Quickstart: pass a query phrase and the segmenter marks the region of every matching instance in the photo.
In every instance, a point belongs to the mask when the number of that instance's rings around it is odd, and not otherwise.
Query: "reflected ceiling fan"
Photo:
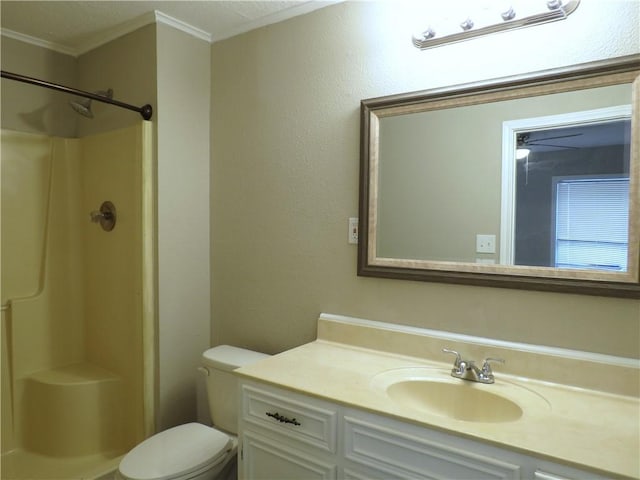
[[[566,138],[580,136],[584,133],[579,133],[536,138],[532,138],[530,131],[516,134],[516,143],[518,149],[523,149],[538,146],[554,148],[575,149],[579,149],[580,147],[569,145],[564,145],[557,143],[543,143],[546,142]]]
[[[572,134],[567,134],[551,136],[544,136],[540,138],[532,138],[531,134],[536,132],[522,132],[516,134],[516,161],[524,161],[525,175],[525,185],[528,185],[529,172],[530,168],[529,161],[529,155],[532,149],[536,147],[543,147],[543,149],[578,149],[581,148],[573,145],[562,145],[558,143],[546,143],[546,142],[580,136],[584,134],[580,132]],[[538,169],[543,165],[538,161],[536,165]]]

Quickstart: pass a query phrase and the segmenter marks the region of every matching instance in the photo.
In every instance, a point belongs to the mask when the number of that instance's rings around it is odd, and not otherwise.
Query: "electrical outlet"
[[[476,253],[488,253],[492,254],[496,253],[496,236],[492,235],[478,234],[476,237]]]
[[[358,232],[359,226],[357,217],[350,217],[348,223],[349,227],[348,236],[348,244],[358,244]]]

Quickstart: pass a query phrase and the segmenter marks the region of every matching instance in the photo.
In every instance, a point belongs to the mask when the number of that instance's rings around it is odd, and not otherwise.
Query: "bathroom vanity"
[[[236,371],[240,377],[241,409],[239,413],[240,439],[240,478],[398,479],[413,478],[533,479],[538,480],[628,478],[640,478],[640,414],[638,362],[613,357],[503,342],[322,314],[318,322],[318,340]],[[485,356],[505,358],[506,364],[495,367],[495,384],[482,384],[450,377],[452,361],[440,350],[453,347],[479,362]]]

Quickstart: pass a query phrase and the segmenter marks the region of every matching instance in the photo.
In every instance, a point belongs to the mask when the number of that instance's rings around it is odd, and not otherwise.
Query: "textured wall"
[[[211,177],[213,342],[235,344],[275,353],[314,339],[316,318],[321,311],[497,338],[639,357],[640,301],[632,300],[356,277],[356,247],[347,243],[347,217],[358,215],[359,101],[364,98],[444,86],[625,55],[640,51],[638,1],[597,2],[585,0],[568,20],[418,52],[410,43],[411,30],[397,2],[345,2],[212,45],[212,170]]]
[[[202,352],[209,347],[210,324],[209,217],[209,182],[210,44],[166,25],[158,24],[157,31],[158,105],[157,109],[158,147],[157,179],[158,183],[158,281],[159,401],[158,421],[161,429],[194,420],[196,414],[195,381]]]
[[[157,103],[157,85],[156,30],[155,25],[148,25],[96,48],[78,57],[78,83],[80,89],[91,92],[105,91],[111,87],[115,99],[139,107],[148,103],[155,107]],[[92,101],[93,120],[76,114],[79,137],[137,124],[142,118],[138,113],[99,102]]]
[[[18,131],[65,137],[74,137],[76,133],[76,117],[67,102],[73,98],[66,94],[7,79],[1,79],[1,95],[2,99],[1,118],[2,128]],[[37,46],[31,45],[2,35],[1,47],[2,70],[77,88],[76,81],[77,62],[75,58]]]

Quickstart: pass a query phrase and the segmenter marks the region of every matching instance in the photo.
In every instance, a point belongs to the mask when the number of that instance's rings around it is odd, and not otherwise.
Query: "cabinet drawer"
[[[274,389],[265,389],[243,384],[242,388],[242,419],[245,423],[263,428],[296,441],[300,441],[330,453],[336,453],[337,423],[337,408],[318,400],[296,395],[290,392],[281,393]]]
[[[345,457],[356,464],[374,467],[377,465],[393,467],[406,472],[406,478],[459,478],[515,480],[521,478],[520,466],[480,455],[470,453],[460,448],[454,448],[440,443],[364,420],[345,416]]]

